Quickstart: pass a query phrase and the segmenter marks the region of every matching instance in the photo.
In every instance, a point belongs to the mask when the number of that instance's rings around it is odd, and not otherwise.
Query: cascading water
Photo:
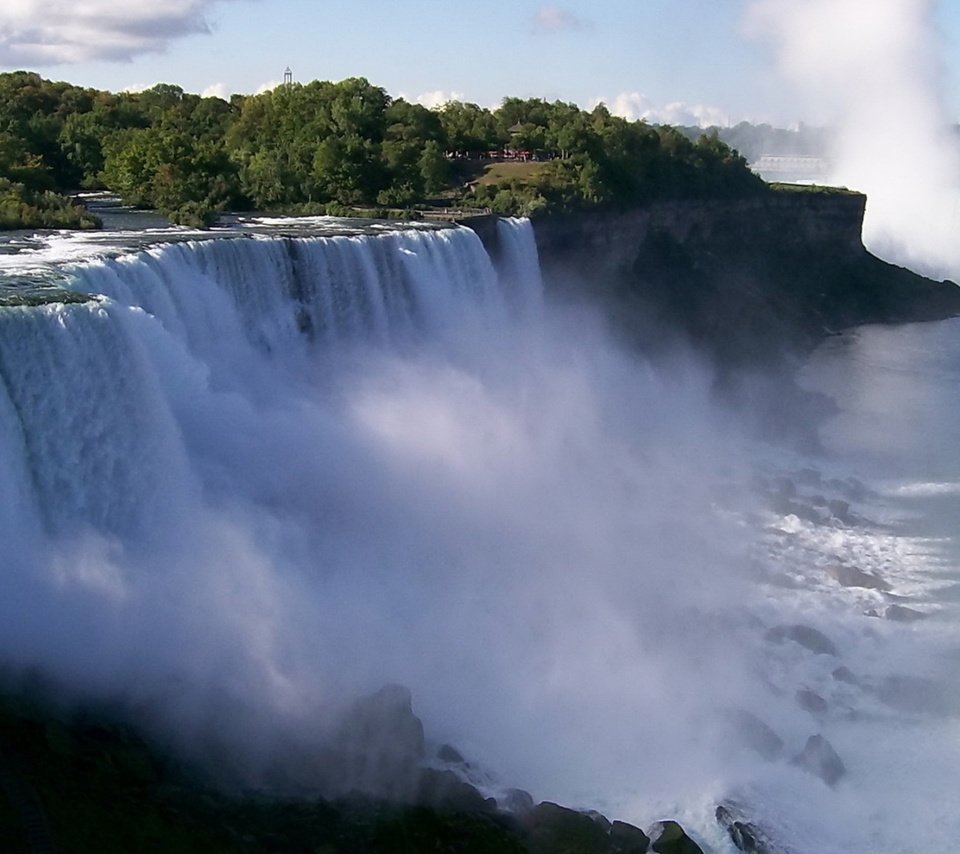
[[[712,816],[717,802],[738,799],[799,850],[866,850],[878,840],[906,849],[905,815],[934,801],[927,786],[897,807],[874,782],[923,760],[941,774],[954,756],[949,713],[936,718],[912,764],[905,745],[917,743],[916,715],[880,674],[885,655],[904,666],[951,642],[935,619],[918,629],[851,615],[851,588],[833,589],[832,564],[859,560],[903,595],[936,563],[937,544],[861,520],[877,509],[855,482],[802,468],[810,463],[761,446],[710,398],[711,375],[693,359],[654,367],[614,347],[589,309],[551,306],[545,301],[530,222],[505,219],[498,224],[496,265],[468,229],[408,229],[349,236],[251,237],[180,242],[59,265],[69,287],[92,296],[86,303],[0,308],[0,550],[0,647],[6,667],[40,669],[78,696],[120,700],[172,743],[254,785],[283,774],[299,786],[317,782],[310,751],[343,704],[392,682],[409,686],[430,738],[453,743],[469,758],[537,796],[604,810],[637,822],[677,816],[710,850],[733,850]],[[819,733],[828,736],[846,760],[848,776],[833,788],[789,760]],[[813,653],[783,627],[802,625],[828,634],[837,654]],[[759,718],[783,740],[771,762],[757,755]],[[927,821],[924,838],[939,845],[951,830]],[[856,605],[878,608],[879,591],[859,591]],[[759,500],[753,487],[758,466],[769,489]],[[905,581],[890,568],[893,554],[909,566]],[[842,662],[862,684],[832,676]],[[890,756],[870,748],[886,737]]]

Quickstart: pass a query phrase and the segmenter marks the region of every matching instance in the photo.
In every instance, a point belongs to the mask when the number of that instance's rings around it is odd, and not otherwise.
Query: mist
[[[745,32],[771,45],[780,75],[789,87],[784,94],[838,131],[830,157],[833,168],[828,182],[866,193],[868,200],[863,234],[867,248],[884,258],[934,276],[957,276],[960,271],[960,246],[955,236],[960,228],[960,146],[943,102],[941,57],[945,48],[935,23],[936,2],[929,0],[757,0],[746,5]]]
[[[535,288],[520,299],[493,294],[457,308],[437,296],[431,334],[402,333],[393,343],[359,335],[305,351],[266,307],[244,319],[219,290],[181,313],[158,290],[176,281],[211,290],[221,285],[182,266],[190,250],[168,248],[84,267],[81,280],[113,292],[114,301],[6,314],[0,352],[5,382],[5,435],[26,437],[4,447],[6,502],[16,516],[2,519],[6,570],[0,578],[0,641],[8,662],[46,675],[73,700],[109,699],[166,743],[236,784],[322,786],[323,769],[309,764],[352,701],[390,684],[406,685],[431,743],[452,742],[495,782],[571,803],[683,803],[685,794],[725,777],[729,750],[713,738],[723,710],[759,703],[764,690],[754,671],[746,576],[751,542],[736,514],[752,506],[745,425],[713,400],[711,370],[690,353],[656,366],[620,348],[591,309],[543,305]],[[460,253],[442,256],[457,266],[483,264],[479,242],[456,233]],[[270,333],[270,355],[249,341],[253,322]],[[203,321],[215,324],[217,335],[192,335]],[[157,307],[154,313],[122,304],[122,297]],[[30,394],[42,381],[49,387],[42,403]],[[239,241],[251,254],[268,247],[257,241]],[[512,270],[536,273],[528,258]]]

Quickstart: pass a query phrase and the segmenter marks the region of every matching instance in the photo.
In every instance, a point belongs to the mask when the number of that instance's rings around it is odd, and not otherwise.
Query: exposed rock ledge
[[[960,288],[950,282],[939,283],[884,262],[867,252],[860,240],[866,197],[855,193],[777,191],[758,198],[723,201],[684,201],[654,204],[636,210],[544,217],[533,224],[547,284],[573,294],[586,292],[604,298],[622,327],[649,341],[669,325],[726,362],[742,363],[809,349],[829,333],[854,325],[940,319],[960,314]],[[493,230],[478,225],[477,231],[487,243]]]

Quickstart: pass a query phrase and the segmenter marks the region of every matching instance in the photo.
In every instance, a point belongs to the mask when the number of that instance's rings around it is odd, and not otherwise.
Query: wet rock
[[[669,820],[655,823],[650,829],[649,836],[653,840],[651,850],[660,854],[703,854],[702,849],[691,839],[677,822]]]
[[[832,671],[832,676],[834,680],[852,685],[858,685],[859,681],[854,673],[850,669],[845,666],[841,666]]]
[[[832,787],[845,775],[846,771],[845,765],[830,743],[823,736],[815,735],[808,739],[803,750],[793,759],[793,763],[821,779]]]
[[[524,790],[516,788],[512,788],[504,792],[497,802],[500,809],[514,814],[518,816],[522,816],[534,809],[535,804],[532,796]]]
[[[646,834],[639,828],[622,821],[613,821],[609,832],[611,854],[645,854],[648,850],[650,841]]]
[[[839,654],[835,644],[823,633],[809,626],[798,624],[794,625],[780,626],[772,628],[766,632],[765,639],[774,643],[781,644],[788,640],[795,642],[814,653],[835,656]]]
[[[888,592],[891,586],[882,578],[854,567],[842,565],[836,565],[828,568],[828,572],[841,586],[849,588],[862,588]]]
[[[453,772],[448,770],[422,769],[416,797],[417,804],[447,811],[470,813],[491,812],[496,810],[497,804],[494,799],[486,799],[475,787],[464,781]]]
[[[828,704],[823,697],[811,690],[807,689],[801,689],[796,692],[795,697],[798,704],[805,710],[814,714],[822,714],[826,712],[828,708]]]
[[[727,713],[726,718],[733,737],[744,746],[754,751],[767,760],[774,760],[779,756],[783,748],[784,742],[771,727],[758,717],[749,711],[737,709]]]
[[[541,802],[520,820],[527,833],[527,844],[532,854],[593,854],[610,851],[611,842],[608,834],[608,830],[587,815],[549,802]]]
[[[718,824],[727,831],[734,845],[738,850],[755,854],[776,854],[776,849],[769,841],[765,833],[753,823],[747,820],[739,808],[731,804],[721,804],[716,808],[715,815]]]
[[[841,500],[830,500],[827,504],[827,508],[833,517],[844,524],[849,525],[856,524],[856,517],[851,513],[849,503]]]
[[[926,619],[928,615],[925,613],[912,608],[896,604],[890,604],[885,611],[885,618],[900,622],[912,622]]]
[[[437,758],[444,762],[451,764],[465,764],[465,759],[454,747],[448,744],[444,744],[437,750]]]

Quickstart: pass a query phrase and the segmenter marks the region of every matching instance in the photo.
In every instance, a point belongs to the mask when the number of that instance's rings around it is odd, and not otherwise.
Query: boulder
[[[842,587],[853,588],[862,588],[883,591],[889,591],[890,585],[882,578],[854,567],[843,565],[836,565],[828,568],[828,572]]]
[[[814,691],[807,689],[801,689],[796,692],[795,697],[798,704],[807,711],[813,714],[822,714],[827,711],[828,705],[825,699]]]
[[[776,849],[769,841],[765,833],[752,822],[748,821],[740,808],[732,804],[722,804],[717,806],[715,816],[719,825],[727,831],[735,847],[740,851],[752,854],[776,854]]]
[[[691,839],[677,822],[670,820],[658,822],[649,830],[649,836],[653,840],[651,850],[660,854],[704,854],[700,846]]]
[[[834,680],[852,685],[859,685],[859,681],[855,674],[846,666],[842,666],[832,670],[832,676]]]
[[[830,743],[822,735],[815,735],[808,739],[804,748],[793,760],[794,764],[819,777],[832,788],[846,773],[845,765]]]
[[[816,654],[821,654],[835,656],[839,654],[837,647],[828,637],[821,632],[811,627],[799,624],[794,625],[778,626],[767,631],[764,638],[772,643],[782,644],[788,640],[792,641]]]
[[[497,804],[500,809],[514,814],[518,816],[525,815],[534,809],[535,804],[533,798],[527,791],[516,788],[512,788],[505,791],[497,800]]]
[[[622,821],[613,821],[609,833],[611,854],[646,854],[649,847],[650,841],[646,834],[639,828]]]
[[[611,845],[608,830],[588,815],[550,802],[542,802],[521,818],[521,824],[527,834],[527,843],[531,854],[603,854],[610,851]]]
[[[897,604],[892,604],[887,607],[885,611],[885,618],[900,622],[913,622],[925,619],[929,615],[918,610]]]

